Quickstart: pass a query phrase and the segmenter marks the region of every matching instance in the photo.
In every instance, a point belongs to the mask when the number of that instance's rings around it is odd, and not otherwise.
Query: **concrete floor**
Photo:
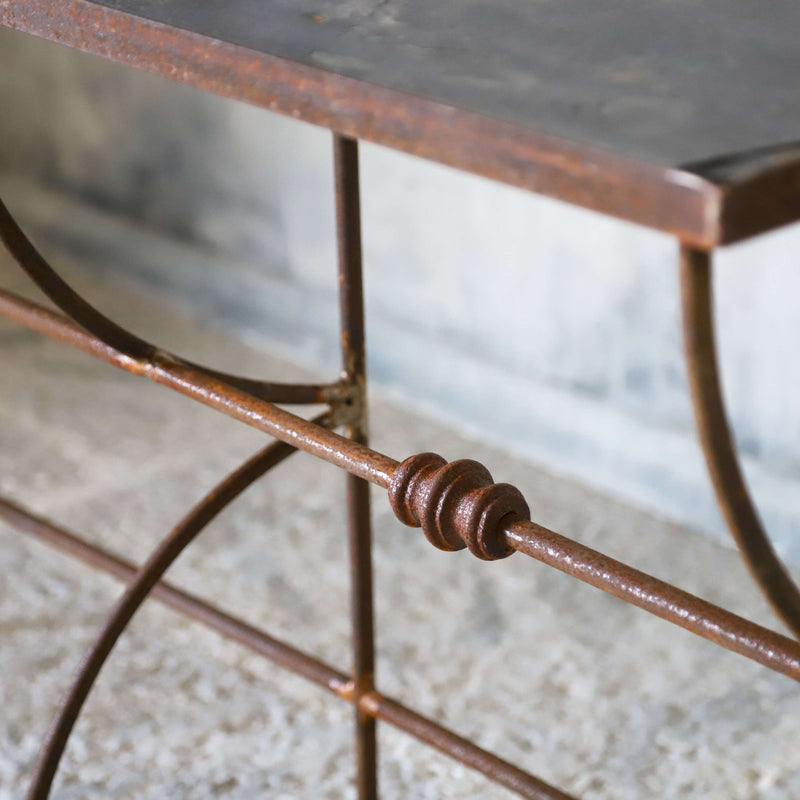
[[[377,610],[380,688],[557,785],[584,798],[722,798],[732,800],[800,797],[799,694],[796,684],[519,555],[493,565],[431,549],[420,533],[397,524],[381,491],[375,492]],[[56,798],[80,798],[352,798],[350,710],[347,705],[153,603],[141,611],[108,663],[76,729],[57,780]],[[230,469],[264,444],[264,436],[162,389],[7,323],[0,323],[0,487],[2,493],[128,557],[141,560],[189,506]],[[171,579],[335,664],[349,663],[346,561],[341,473],[301,453],[247,493],[201,536],[170,573]],[[67,680],[121,587],[116,583],[5,528],[0,530],[0,800],[22,797],[38,745]],[[372,418],[375,447],[399,458],[424,449],[484,461],[498,479],[516,483],[529,499],[534,519],[758,621],[774,624],[732,550],[597,495],[376,399]],[[66,262],[64,269],[108,314],[184,355],[253,375],[299,377],[299,369],[253,350],[152,297],[91,277]],[[384,798],[505,798],[511,795],[387,726],[381,726],[381,779]],[[22,288],[25,284],[8,260],[0,260],[0,286]]]

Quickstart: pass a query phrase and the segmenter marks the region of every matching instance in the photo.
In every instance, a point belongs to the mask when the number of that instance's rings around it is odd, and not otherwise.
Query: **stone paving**
[[[492,564],[432,550],[421,535],[396,523],[381,490],[374,495],[379,687],[547,780],[585,799],[700,798],[775,800],[800,797],[800,693],[796,684],[521,556]],[[72,738],[55,786],[58,799],[353,798],[349,706],[152,602],[139,613],[105,669]],[[5,495],[128,557],[140,560],[205,490],[264,443],[263,435],[148,383],[5,322],[0,324],[0,488]],[[346,559],[341,473],[300,453],[230,507],[177,562],[170,579],[336,665],[349,663]],[[39,742],[68,679],[121,587],[115,582],[0,526],[0,800],[22,797]],[[759,621],[774,624],[733,551],[695,534],[633,510],[377,399],[371,416],[375,446],[399,458],[421,450],[480,459],[501,479],[522,488],[538,521]],[[298,368],[254,350],[157,299],[83,273],[67,262],[66,271],[109,315],[186,356],[254,375],[294,378],[304,375]],[[398,732],[381,726],[381,780],[384,798],[505,798],[511,795]],[[0,257],[0,285],[22,288],[25,281]]]

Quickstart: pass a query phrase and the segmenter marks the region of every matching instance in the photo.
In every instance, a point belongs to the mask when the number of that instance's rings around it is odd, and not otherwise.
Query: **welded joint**
[[[357,428],[362,434],[366,435],[367,427],[366,382],[364,376],[351,377],[344,373],[340,382],[325,388],[322,397],[331,407],[337,426]]]
[[[455,551],[467,548],[481,560],[499,560],[515,552],[505,539],[504,528],[513,521],[530,521],[530,511],[527,503],[518,489],[510,484],[495,482],[486,467],[474,460],[459,460],[448,463],[439,454],[423,453],[409,457],[395,468],[388,491],[391,506],[399,520],[410,527],[421,527],[428,541],[440,550]]]
[[[372,717],[379,717],[381,704],[386,698],[380,693],[375,690],[372,690],[363,694],[354,701],[361,712]]]

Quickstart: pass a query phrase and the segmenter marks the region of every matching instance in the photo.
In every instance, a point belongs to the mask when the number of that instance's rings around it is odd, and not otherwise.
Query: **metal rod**
[[[347,430],[348,437],[361,445],[368,445],[368,430],[366,396],[366,358],[365,343],[358,145],[356,140],[333,134],[333,145],[336,205],[342,365],[344,382],[353,387],[353,401],[357,406],[353,421]],[[375,665],[374,638],[373,585],[369,483],[349,473],[346,477],[351,589],[351,616],[354,690],[355,694],[356,783],[359,800],[378,800],[376,719],[363,711],[360,701],[365,694],[373,690]]]
[[[282,641],[215,607],[191,594],[162,581],[153,586],[151,596],[190,618],[199,622],[347,701],[354,702],[354,683],[344,673]],[[363,713],[377,717],[425,742],[461,763],[525,797],[541,797],[561,800],[568,797],[556,789],[550,789],[550,794],[536,794],[544,784],[536,778],[390,698],[372,692],[363,696],[361,703]],[[0,518],[15,528],[64,553],[126,582],[135,577],[138,568],[134,565],[5,499],[0,498]]]
[[[364,710],[379,719],[389,723],[442,752],[455,758],[463,764],[485,775],[493,781],[530,800],[572,800],[572,797],[532,776],[513,765],[477,747],[470,741],[412,711],[401,704],[372,691],[361,699],[361,705]]]
[[[503,535],[509,546],[631,603],[645,610],[795,679],[800,679],[800,644],[589,548],[533,523],[506,525]],[[324,430],[297,416],[217,383],[213,384],[213,393],[206,389],[206,378],[181,367],[143,364],[114,351],[61,316],[0,289],[0,313],[21,323],[134,373],[145,374],[152,379],[285,441],[297,442],[297,447],[386,488],[399,462],[346,438]]]
[[[534,523],[518,521],[507,524],[504,529],[505,540],[514,549],[711,641],[796,680],[800,680],[800,643],[754,623],[636,569]]]
[[[774,550],[748,491],[739,463],[723,399],[717,357],[713,315],[712,261],[709,253],[684,246],[681,250],[680,263],[685,354],[695,418],[699,437],[718,503],[731,533],[752,576],[774,609],[796,636],[800,638],[800,591]]]
[[[61,702],[55,719],[43,743],[26,800],[46,800],[70,734],[93,685],[114,646],[136,612],[165,572],[181,553],[218,514],[256,480],[297,450],[284,442],[273,442],[246,462],[219,484],[195,506],[161,543],[138,571],[112,609],[92,646],[83,659],[67,692]],[[328,422],[327,415],[323,415],[317,422]]]
[[[150,362],[132,358],[107,345],[64,316],[7,291],[0,290],[0,313],[18,323],[83,351],[129,372],[146,377],[276,438],[380,486],[388,486],[397,461],[336,433],[215,379],[201,371],[170,360],[162,360],[157,354]]]

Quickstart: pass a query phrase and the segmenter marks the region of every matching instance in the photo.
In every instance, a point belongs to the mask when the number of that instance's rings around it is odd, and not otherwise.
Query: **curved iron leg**
[[[49,795],[53,780],[71,732],[94,682],[117,641],[138,609],[169,567],[186,547],[223,509],[256,480],[295,451],[293,446],[280,442],[274,442],[246,462],[202,499],[162,542],[139,571],[118,600],[91,648],[82,661],[69,690],[60,704],[57,715],[43,744],[27,796],[27,800],[45,800]],[[316,422],[323,424],[329,419],[325,415]]]
[[[713,319],[712,265],[710,253],[684,246],[681,250],[681,283],[685,349],[691,394],[700,440],[718,501],[728,526],[752,575],[775,610],[796,636],[800,639],[800,592],[772,547],[749,494],[740,467],[733,441],[722,396],[717,359]]]
[[[274,403],[307,404],[329,403],[333,405],[347,399],[340,384],[284,384],[255,380],[210,369],[167,352],[133,334],[105,316],[70,287],[39,252],[0,199],[0,240],[21,268],[44,294],[71,319],[105,344],[134,359],[150,361],[158,357],[202,371],[208,376],[222,381],[251,394]]]

